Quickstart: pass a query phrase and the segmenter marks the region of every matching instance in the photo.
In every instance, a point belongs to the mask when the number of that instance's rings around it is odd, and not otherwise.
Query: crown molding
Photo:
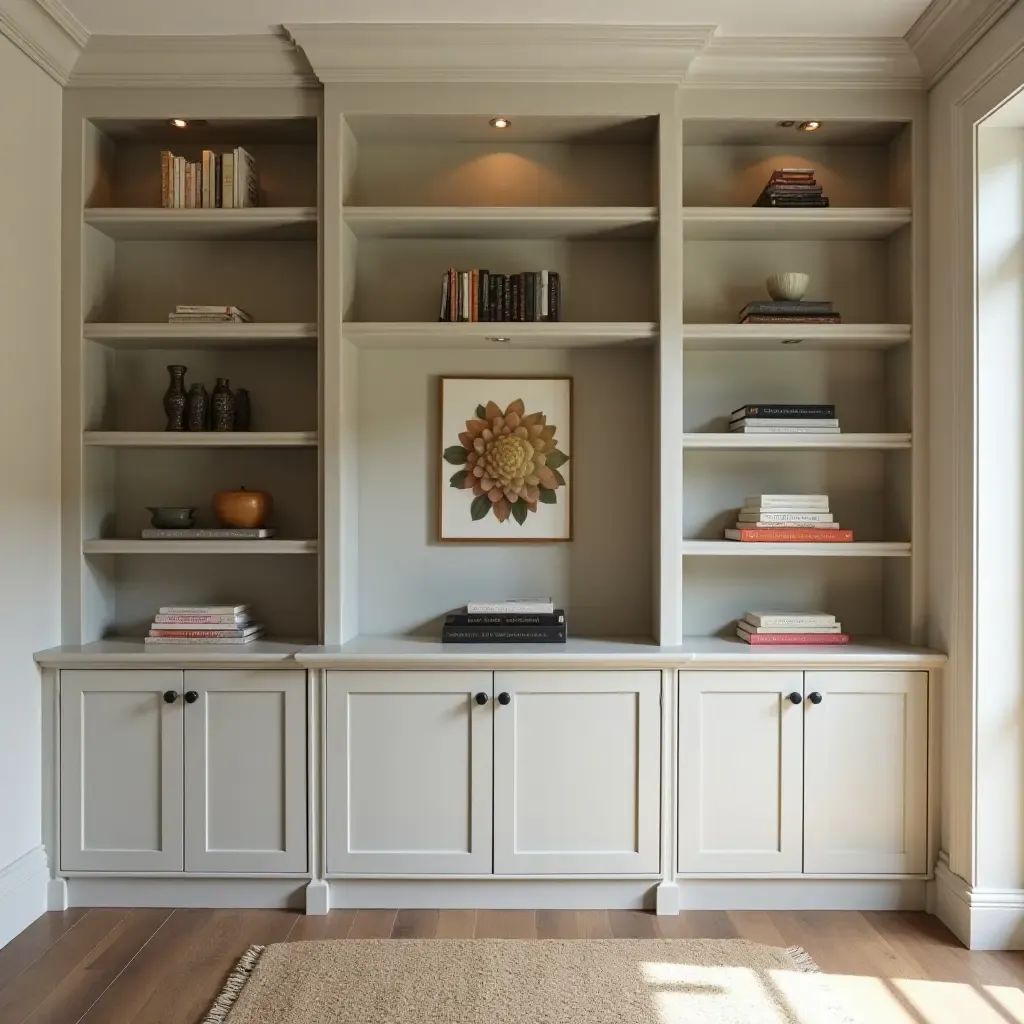
[[[62,86],[66,84],[88,38],[86,30],[59,0],[0,0],[0,32],[52,78]]]
[[[928,87],[934,86],[1014,4],[1015,0],[934,0],[907,33],[906,39],[918,61]]]
[[[269,34],[226,36],[91,36],[68,83],[75,88],[144,87],[204,88],[211,87],[284,87],[311,88],[319,85],[302,54],[290,40]]]
[[[296,24],[284,26],[286,33],[301,47],[320,81],[327,83],[354,82],[524,82],[547,83],[601,82],[681,84],[690,63],[713,35],[715,26],[642,26],[450,24]]]
[[[783,87],[806,88],[810,82],[815,87],[887,88],[923,88],[923,82],[918,63],[905,40],[892,38],[758,37],[715,36],[689,66],[685,84],[745,87]]]

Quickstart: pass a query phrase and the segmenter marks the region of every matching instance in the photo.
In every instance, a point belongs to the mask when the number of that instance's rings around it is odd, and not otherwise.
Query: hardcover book
[[[143,530],[141,535],[143,539],[194,539],[198,540],[229,539],[245,540],[250,539],[265,539],[274,537],[276,530],[267,528],[210,528],[166,529],[148,528]]]
[[[848,543],[853,541],[853,531],[848,529],[820,530],[813,528],[759,528],[726,529],[724,533],[725,539],[747,543]]]
[[[783,634],[777,633],[751,634],[739,629],[736,634],[744,641],[752,645],[847,645],[850,641],[850,636],[842,633],[811,633]]]
[[[833,419],[836,415],[836,409],[834,404],[748,404],[733,410],[730,419],[746,418],[767,419],[781,419],[785,421],[792,419],[820,418]]]
[[[744,614],[744,620],[755,626],[768,627],[774,626],[789,627],[795,627],[803,625],[821,626],[834,624],[836,620],[835,615],[823,612],[788,612],[757,611]]]

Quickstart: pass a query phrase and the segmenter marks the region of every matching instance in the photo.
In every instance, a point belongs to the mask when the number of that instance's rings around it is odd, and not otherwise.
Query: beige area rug
[[[825,980],[803,950],[772,947],[742,940],[384,940],[304,941],[251,948],[240,962],[203,1024],[625,1024],[840,1024],[851,1020],[834,1001]]]

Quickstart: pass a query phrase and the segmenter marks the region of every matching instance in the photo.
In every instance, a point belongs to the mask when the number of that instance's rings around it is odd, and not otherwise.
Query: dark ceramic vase
[[[168,365],[167,369],[170,376],[170,384],[163,397],[163,407],[167,418],[166,431],[183,431],[185,427],[186,395],[184,381],[187,369],[184,365]]]
[[[234,399],[234,429],[237,431],[249,431],[251,423],[251,404],[250,395],[247,389],[239,388],[235,390]]]
[[[202,383],[194,383],[189,389],[187,399],[187,430],[192,431],[204,431],[209,429],[209,412],[210,402],[208,393]]]
[[[228,378],[217,378],[217,383],[212,394],[211,406],[212,430],[217,431],[230,431],[234,430],[235,406],[235,400],[229,386]]]

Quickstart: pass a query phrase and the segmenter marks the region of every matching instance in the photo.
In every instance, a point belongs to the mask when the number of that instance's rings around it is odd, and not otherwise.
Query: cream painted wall
[[[3,131],[3,157],[0,161],[0,445],[0,871],[41,843],[41,729],[39,676],[32,659],[33,652],[59,642],[60,550],[60,257],[61,87],[4,37],[0,35],[0,121]]]

